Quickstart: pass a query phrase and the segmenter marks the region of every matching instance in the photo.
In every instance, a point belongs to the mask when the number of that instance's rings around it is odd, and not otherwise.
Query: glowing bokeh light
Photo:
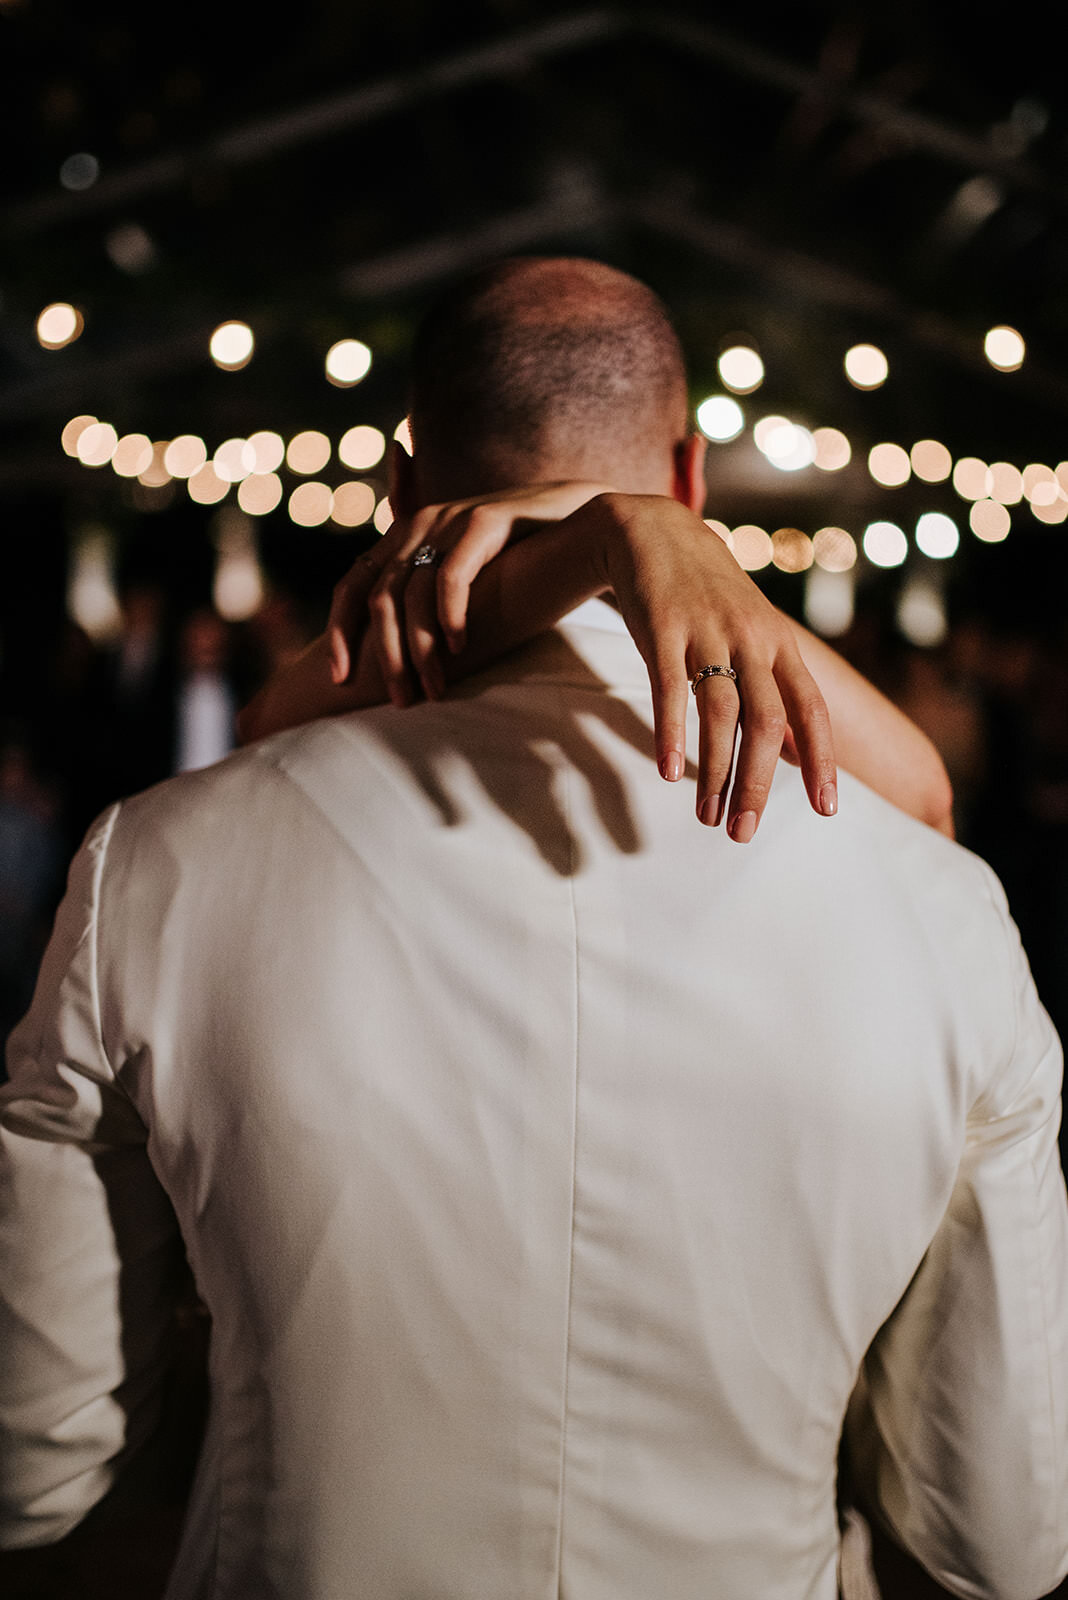
[[[74,417],[69,420],[62,431],[61,438],[62,447],[67,455],[73,457],[77,457],[77,441],[86,428],[97,422],[97,418],[93,415],[83,414]]]
[[[98,180],[100,169],[99,162],[95,156],[88,152],[78,152],[66,158],[60,166],[59,175],[61,185],[70,192],[79,192],[91,188]]]
[[[854,539],[845,529],[833,525],[820,528],[813,536],[813,551],[815,563],[825,571],[833,573],[847,572],[855,566],[857,558],[857,547]]]
[[[1022,473],[1011,463],[1001,461],[990,464],[990,497],[1005,505],[1018,504],[1023,497],[1024,490]]]
[[[331,516],[333,497],[331,490],[325,483],[313,480],[299,485],[289,497],[288,512],[291,520],[298,525],[306,527],[318,526],[326,522]]]
[[[164,465],[173,478],[189,479],[203,467],[207,459],[207,450],[203,439],[196,435],[186,434],[175,437],[167,447],[164,454]]]
[[[81,312],[71,304],[64,302],[56,302],[47,306],[39,313],[36,324],[36,333],[39,344],[45,349],[54,350],[65,347],[77,339],[83,330],[84,324]]]
[[[113,564],[114,539],[105,528],[93,527],[81,531],[74,547],[67,582],[66,601],[68,613],[95,642],[102,643],[116,636],[121,628],[121,611],[114,583]]]
[[[696,419],[701,432],[709,439],[716,442],[726,442],[736,437],[744,427],[744,413],[736,401],[725,395],[707,397],[697,408]]]
[[[718,536],[721,540],[729,545],[730,541],[730,531],[727,525],[717,519],[705,518],[704,521],[706,526]]]
[[[111,459],[112,470],[118,475],[125,478],[136,478],[151,465],[153,457],[153,448],[151,440],[145,434],[133,433],[124,436],[119,440]]]
[[[1029,463],[1024,469],[1022,476],[1024,494],[1032,505],[1051,505],[1057,499],[1059,491],[1058,478],[1049,466],[1039,463]]]
[[[739,526],[732,530],[729,542],[732,551],[740,566],[747,571],[757,571],[767,567],[773,559],[773,548],[771,539],[766,530],[757,525],[747,524]]]
[[[222,323],[213,331],[209,344],[210,355],[216,366],[223,370],[232,371],[240,370],[248,364],[252,357],[255,343],[252,330],[245,322],[235,320]]]
[[[367,483],[355,481],[341,483],[334,491],[332,513],[332,521],[343,527],[356,527],[367,523],[373,516],[376,504],[376,491]]]
[[[247,521],[242,530],[238,524],[228,525],[221,533],[213,584],[213,604],[219,615],[229,622],[241,622],[254,615],[262,606],[265,594],[264,580],[254,540]]]
[[[881,443],[876,445],[869,451],[868,462],[868,470],[873,479],[884,487],[899,487],[906,483],[911,475],[911,464],[909,454],[901,446],[891,443]]]
[[[959,547],[960,538],[958,525],[948,515],[938,512],[927,512],[918,517],[915,535],[917,547],[930,558],[939,560],[951,558]]]
[[[383,534],[392,526],[394,519],[392,508],[388,496],[383,496],[376,507],[372,521],[376,529]]]
[[[261,516],[269,514],[279,505],[283,494],[282,481],[275,472],[257,473],[247,477],[240,483],[237,494],[237,502],[242,511],[252,516]]]
[[[942,482],[949,478],[953,467],[952,455],[945,445],[935,439],[921,439],[914,444],[910,453],[910,461],[913,473],[924,482],[930,483]]]
[[[338,447],[338,457],[344,465],[355,471],[366,471],[376,465],[384,456],[386,445],[385,435],[378,428],[370,425],[358,425],[348,429],[342,437]]]
[[[285,444],[282,436],[271,430],[261,430],[250,435],[248,442],[254,451],[255,463],[252,472],[258,474],[274,473],[285,458]]]
[[[887,380],[889,368],[886,356],[878,347],[870,344],[859,344],[849,349],[844,358],[844,367],[849,382],[856,388],[862,390],[872,390],[881,386]]]
[[[1040,521],[1046,524],[1055,525],[1064,522],[1068,515],[1068,501],[1059,498],[1051,504],[1032,504],[1031,509],[1034,516]]]
[[[771,536],[772,548],[772,561],[776,568],[786,573],[799,573],[807,570],[813,564],[814,556],[812,541],[802,530],[790,527],[783,527],[775,531]]]
[[[302,475],[308,475],[321,471],[330,459],[332,447],[330,441],[326,435],[316,430],[305,430],[292,437],[286,450],[286,465],[293,471]]]
[[[766,449],[766,443],[772,432],[781,427],[790,425],[787,418],[774,414],[760,418],[754,425],[752,430],[754,441],[763,454]]]
[[[335,343],[329,350],[325,359],[325,370],[328,380],[336,387],[351,387],[363,379],[369,371],[372,363],[372,352],[366,344],[356,339],[347,339]]]
[[[999,371],[1016,371],[1022,366],[1026,352],[1025,342],[1017,330],[1008,326],[1001,325],[990,329],[984,337],[984,352],[989,363]]]
[[[812,437],[808,430],[797,424],[784,421],[764,433],[761,447],[767,459],[777,470],[790,472],[800,470],[812,464],[816,452]]]
[[[962,499],[976,501],[988,497],[992,486],[990,470],[987,464],[977,457],[962,457],[956,463],[953,470],[952,479],[955,490]]]
[[[763,361],[755,349],[745,345],[735,345],[724,351],[717,362],[720,378],[726,388],[735,393],[748,394],[757,389],[763,381],[765,373]]]
[[[805,619],[811,628],[825,637],[839,637],[847,631],[853,622],[855,581],[851,571],[827,569],[816,564],[808,573],[805,581],[804,608]]]
[[[975,536],[984,542],[991,543],[1001,542],[1007,537],[1011,527],[1011,517],[1007,509],[999,503],[988,499],[979,499],[971,506],[969,514],[969,524]]]
[[[238,483],[251,474],[256,467],[257,455],[255,447],[246,439],[238,437],[227,440],[218,447],[212,459],[214,469],[219,477],[230,483]]]
[[[111,459],[118,444],[118,433],[112,425],[102,422],[96,422],[86,427],[79,435],[76,445],[76,455],[83,465],[96,468],[106,465]]]
[[[913,578],[904,585],[896,609],[897,626],[908,641],[919,648],[933,648],[942,643],[946,637],[948,625],[944,601],[940,589],[932,583],[922,578]]]
[[[210,462],[207,462],[188,478],[188,494],[195,503],[207,505],[217,503],[224,498],[231,485],[219,476]]]
[[[847,466],[851,459],[852,451],[848,438],[839,430],[829,427],[822,427],[815,430],[812,435],[814,450],[814,465],[822,471],[838,471]]]
[[[878,520],[868,525],[863,535],[862,544],[865,555],[873,564],[882,568],[892,568],[901,565],[906,559],[908,552],[908,540],[903,530],[895,523],[884,520]]]
[[[138,482],[149,488],[161,488],[172,481],[172,475],[166,468],[165,459],[168,442],[158,441],[152,445],[152,458],[145,468],[138,474]]]

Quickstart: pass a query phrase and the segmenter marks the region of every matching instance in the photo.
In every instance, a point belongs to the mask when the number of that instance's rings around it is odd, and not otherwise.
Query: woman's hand
[[[440,640],[455,654],[464,649],[473,581],[493,561],[491,602],[474,633],[495,630],[471,666],[551,624],[581,599],[610,588],[648,667],[653,694],[657,759],[662,776],[673,782],[684,773],[686,709],[690,680],[708,664],[732,668],[738,677],[708,676],[696,688],[700,727],[697,809],[701,821],[714,826],[727,814],[730,837],[748,843],[760,822],[784,739],[791,738],[814,810],[831,816],[837,808],[836,772],[827,706],[800,656],[792,626],[766,599],[723,544],[693,513],[667,497],[616,494],[591,483],[569,483],[426,509],[404,526],[395,526],[378,550],[361,559],[336,589],[328,628],[336,682],[345,681],[351,650],[369,619],[382,675],[394,704],[410,703],[414,672],[429,698],[441,694],[446,680]],[[558,522],[519,547],[504,551],[536,523]],[[741,732],[733,788],[730,781],[739,727]],[[412,556],[426,546],[426,561],[413,567]]]
[[[765,807],[777,763],[788,736],[795,748],[813,810],[828,817],[837,811],[837,776],[829,715],[819,688],[803,662],[790,624],[738,565],[728,548],[698,517],[676,502],[658,497],[608,494],[591,503],[585,516],[605,519],[600,541],[604,575],[648,668],[652,689],[658,766],[669,782],[681,776],[684,766],[687,697],[693,680],[707,665],[730,669],[736,676],[710,675],[694,684],[700,723],[697,812],[701,821],[714,827],[726,813],[729,836],[741,844],[752,839]]]
[[[464,650],[470,588],[479,572],[505,548],[546,523],[560,521],[606,488],[602,484],[575,481],[535,486],[482,498],[423,508],[408,520],[397,520],[376,548],[359,558],[334,589],[327,630],[334,683],[347,683],[353,670],[355,650],[368,627],[389,700],[400,707],[412,703],[414,674],[428,699],[439,698],[445,686],[442,644],[455,656]],[[421,549],[428,553],[422,562],[412,562]]]

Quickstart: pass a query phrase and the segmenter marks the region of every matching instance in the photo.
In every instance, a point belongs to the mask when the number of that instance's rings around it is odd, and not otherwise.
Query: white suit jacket
[[[825,1600],[836,1592],[835,1466],[846,1408],[863,1364],[866,1399],[856,1404],[856,1452],[868,1489],[897,1535],[957,1594],[1035,1599],[1068,1565],[1068,1229],[1056,1147],[1061,1059],[994,878],[978,860],[846,780],[836,820],[811,814],[796,772],[782,767],[757,840],[743,849],[693,819],[693,779],[667,786],[654,769],[646,671],[627,637],[565,628],[435,706],[365,713],[281,735],[108,810],[79,854],[30,1014],[13,1038],[3,1108],[0,1530],[12,1546],[57,1539],[82,1517],[150,1426],[168,1305],[165,1265],[179,1229],[212,1319],[210,1423],[169,1600]]]

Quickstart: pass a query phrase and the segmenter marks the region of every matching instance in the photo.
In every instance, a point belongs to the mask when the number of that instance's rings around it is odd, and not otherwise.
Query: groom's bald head
[[[649,288],[622,272],[590,259],[533,257],[508,259],[467,279],[432,310],[417,335],[413,356],[410,410],[420,497],[425,501],[459,498],[540,481],[588,477],[638,492],[668,492],[673,450],[687,432],[687,393],[681,349],[663,305]]]

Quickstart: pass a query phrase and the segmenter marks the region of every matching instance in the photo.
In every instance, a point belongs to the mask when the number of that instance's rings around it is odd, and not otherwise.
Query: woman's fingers
[[[741,704],[741,731],[736,768],[728,809],[727,831],[736,843],[749,843],[754,835],[764,811],[781,751],[788,720],[781,696],[769,663],[741,654],[737,659],[738,687]]]
[[[698,819],[707,826],[717,826],[724,815],[732,768],[739,715],[739,695],[734,682],[728,675],[708,675],[696,683],[695,691],[700,727],[696,807]]]
[[[389,562],[369,595],[367,605],[369,622],[374,646],[388,697],[393,705],[401,707],[409,705],[413,697],[413,687],[409,670],[401,608],[403,592],[408,580],[409,564],[406,558],[398,557]]]
[[[380,551],[374,550],[359,557],[334,588],[326,628],[331,677],[336,686],[348,681],[353,671],[356,647],[366,625],[367,598],[377,578],[380,566]]]
[[[822,694],[796,651],[786,652],[776,667],[776,675],[788,717],[793,752],[801,769],[811,804],[821,815],[831,816],[837,813],[837,771],[829,712]]]
[[[449,530],[448,545],[438,570],[436,596],[437,618],[450,651],[455,654],[462,650],[466,642],[466,620],[471,587],[479,572],[503,550],[513,533],[517,511],[523,508],[506,501],[475,506],[458,513],[452,520]]]

